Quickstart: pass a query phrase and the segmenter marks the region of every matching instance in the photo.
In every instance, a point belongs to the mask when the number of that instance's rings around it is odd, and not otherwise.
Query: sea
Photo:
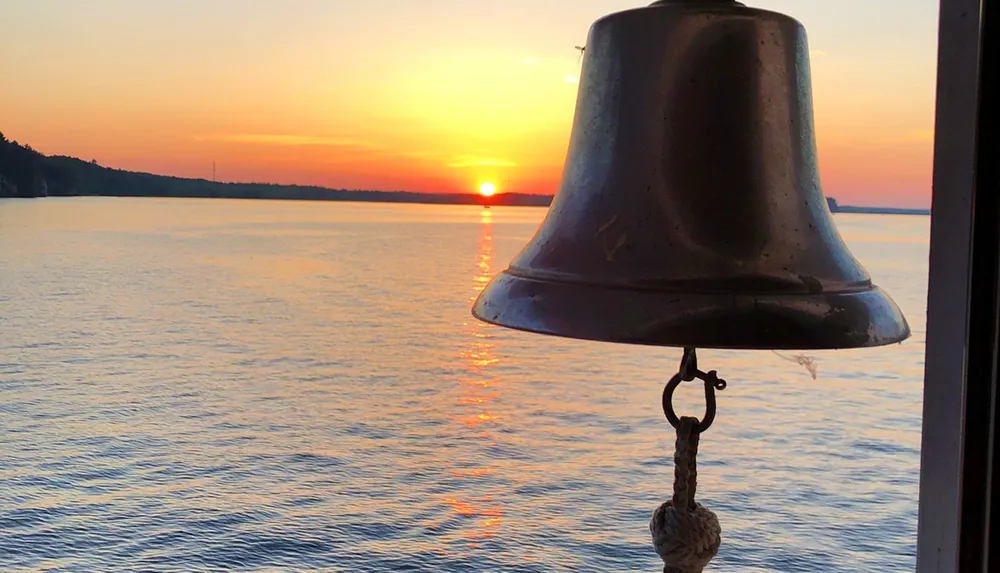
[[[50,198],[0,201],[0,572],[578,572],[661,571],[647,528],[652,511],[671,496],[674,433],[661,412],[660,393],[682,358],[678,349],[586,342],[517,332],[480,323],[469,314],[473,298],[531,237],[546,211],[540,208],[137,198]],[[707,572],[912,572],[915,558],[929,217],[837,214],[834,221],[854,254],[904,310],[914,334],[902,344],[875,349],[797,353],[701,351],[700,367],[718,371],[730,384],[718,397],[718,416],[699,446],[698,500],[719,515],[724,543]],[[681,414],[701,415],[704,397],[693,384],[677,391]]]

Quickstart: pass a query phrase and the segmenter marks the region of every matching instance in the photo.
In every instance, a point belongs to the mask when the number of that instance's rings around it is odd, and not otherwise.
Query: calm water
[[[378,571],[660,571],[646,528],[651,511],[670,493],[672,433],[659,408],[660,392],[680,359],[680,351],[580,342],[514,332],[480,324],[468,315],[472,298],[530,237],[545,211],[536,209],[233,201],[130,199],[49,199],[0,202],[0,570],[5,572]],[[769,352],[701,352],[701,362],[729,379],[715,424],[702,440],[698,497],[720,515],[725,543],[711,571],[804,572],[908,571],[914,568],[928,218],[839,215],[836,220],[855,254],[901,305],[915,332],[910,342],[884,349],[815,353],[820,377],[814,381],[803,368]],[[683,388],[679,410],[700,413],[698,390]]]

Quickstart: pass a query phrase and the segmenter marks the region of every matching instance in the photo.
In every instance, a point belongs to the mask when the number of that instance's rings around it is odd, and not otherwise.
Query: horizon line
[[[95,160],[88,161],[74,156],[57,154],[47,155],[35,151],[46,158],[63,158],[94,165],[101,168],[115,171],[193,181],[199,181],[214,185],[257,185],[283,187],[306,188],[344,192],[375,193],[399,193],[417,195],[458,196],[483,197],[474,191],[415,191],[406,189],[350,188],[343,187],[339,188],[321,184],[289,183],[283,183],[271,181],[222,181],[210,179],[203,177],[194,177],[144,171],[139,171],[102,165]],[[836,210],[843,212],[859,209],[870,210],[886,210],[930,213],[930,206],[916,207],[905,207],[878,205],[862,205],[840,204],[837,197],[823,194],[828,203],[832,200],[836,206]],[[507,196],[516,196],[554,199],[557,193],[536,193],[517,191],[499,191],[492,197]]]

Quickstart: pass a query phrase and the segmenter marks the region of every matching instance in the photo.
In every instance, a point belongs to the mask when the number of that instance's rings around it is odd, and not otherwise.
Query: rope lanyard
[[[718,552],[721,544],[721,528],[716,514],[695,501],[697,485],[697,455],[700,435],[710,427],[714,419],[716,410],[715,391],[725,389],[727,384],[713,371],[706,373],[698,370],[695,350],[689,347],[685,351],[680,371],[666,386],[663,396],[663,408],[668,420],[677,432],[674,459],[674,483],[672,499],[661,505],[653,514],[650,525],[654,548],[665,564],[664,573],[701,573]],[[706,414],[701,421],[692,417],[677,417],[673,409],[672,400],[673,392],[682,381],[691,381],[697,379],[705,383],[706,401]]]

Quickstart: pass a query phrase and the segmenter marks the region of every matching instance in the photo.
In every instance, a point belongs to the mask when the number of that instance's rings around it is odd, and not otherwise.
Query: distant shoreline
[[[918,209],[878,207],[839,206],[835,209],[830,211],[834,213],[855,214],[903,215],[910,215],[929,216],[931,213],[930,209]]]
[[[833,213],[874,214],[897,215],[918,215],[929,216],[931,213],[930,209],[896,208],[890,207],[865,207],[842,205],[841,206],[835,198],[831,197],[827,199],[829,209]]]
[[[66,156],[46,156],[28,146],[9,141],[0,132],[0,198],[31,198],[53,196],[157,197],[329,201],[496,206],[524,206],[549,207],[554,196],[517,193],[503,193],[489,197],[468,193],[420,193],[416,192],[332,189],[318,186],[284,185],[264,183],[228,183],[120,170]],[[913,215],[930,215],[929,209],[842,206],[832,197],[827,199],[830,211],[834,213]]]
[[[127,171],[102,166],[96,163],[65,156],[45,156],[26,146],[0,139],[0,198],[84,197],[200,198],[369,202],[506,206],[549,206],[553,196],[516,193],[507,193],[486,197],[477,194],[455,193],[420,193],[416,192],[332,189],[318,186],[286,185],[263,183],[231,183]]]
[[[445,205],[549,207],[553,196],[514,193],[498,194],[489,198],[473,194],[451,193],[423,193],[400,191],[341,190],[318,187],[284,186],[261,184],[234,184],[215,184],[231,186],[229,194],[225,189],[205,192],[144,193],[144,191],[61,195],[67,197],[157,198],[295,201],[336,202],[363,202],[393,204],[416,204]]]
[[[554,196],[511,193],[498,195],[488,198],[471,194],[443,194],[394,191],[338,190],[318,187],[276,186],[261,184],[215,184],[220,185],[245,186],[251,188],[250,192],[243,190],[231,194],[221,193],[158,194],[137,192],[34,196],[28,197],[0,197],[5,198],[84,197],[216,199],[269,200],[339,202],[359,202],[407,204],[490,206],[549,207]],[[930,209],[923,209],[837,205],[830,208],[832,214],[856,214],[930,216]],[[257,187],[281,187],[281,192],[261,193]]]
[[[549,207],[554,197],[550,195],[540,195],[513,193],[499,194],[488,198],[472,194],[450,193],[424,193],[396,191],[342,190],[317,187],[247,183],[218,183],[193,179],[188,181],[207,184],[208,188],[198,185],[195,189],[181,190],[165,193],[134,191],[123,191],[108,193],[83,193],[3,197],[0,198],[86,197],[220,199],[310,201],[335,202],[359,202],[407,204],[496,206]],[[858,214],[930,216],[930,209],[882,207],[871,207],[830,204],[830,211],[834,214]]]

